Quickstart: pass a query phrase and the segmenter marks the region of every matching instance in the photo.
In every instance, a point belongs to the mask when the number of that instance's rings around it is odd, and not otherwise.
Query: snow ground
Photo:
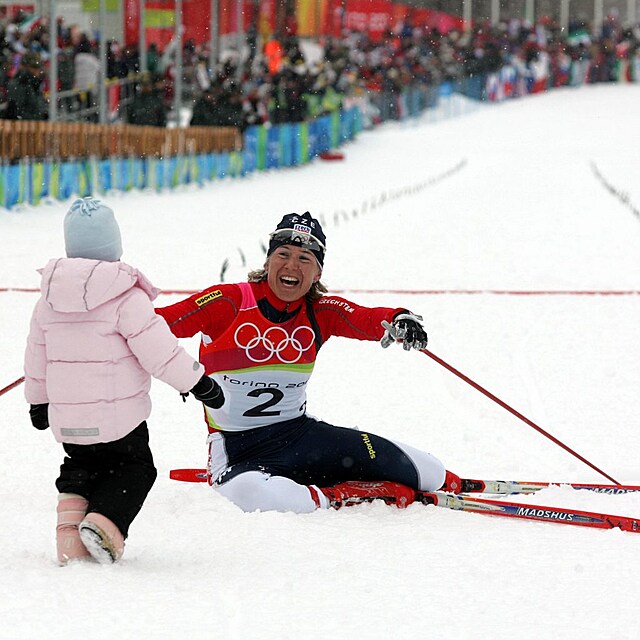
[[[314,162],[309,166],[164,193],[108,194],[123,231],[124,260],[140,268],[163,290],[193,290],[217,283],[226,260],[225,281],[241,280],[248,269],[262,264],[261,244],[284,213],[309,210],[324,220],[329,246],[323,281],[357,303],[406,306],[425,315],[432,351],[498,396],[621,482],[640,484],[639,295],[575,295],[580,291],[640,291],[640,239],[638,161],[640,85],[584,87],[471,110],[464,117],[385,125],[345,147],[345,162]],[[142,638],[313,639],[508,639],[639,638],[637,577],[640,572],[639,537],[629,533],[508,520],[415,505],[402,512],[378,503],[311,515],[243,513],[205,486],[171,482],[169,469],[205,465],[205,432],[197,405],[182,403],[173,389],[153,383],[154,410],[149,423],[160,478],[131,530],[124,560],[117,566],[80,565],[60,568],[54,563],[55,481],[62,451],[50,435],[31,429],[20,386],[1,397],[2,415],[0,549],[0,640]],[[586,482],[606,480],[428,358],[367,343],[333,338],[322,350],[309,391],[309,412],[338,424],[363,428],[432,451],[451,469],[466,477]],[[34,288],[39,282],[35,269],[63,252],[62,219],[69,202],[0,212],[0,288]],[[35,293],[0,290],[0,389],[22,375],[22,355]],[[556,487],[518,501],[640,517],[640,495],[607,496]],[[598,180],[594,167],[624,198],[617,198]],[[172,294],[160,296],[159,305],[181,298]],[[515,296],[504,291],[548,292]],[[195,355],[196,339],[183,344]]]

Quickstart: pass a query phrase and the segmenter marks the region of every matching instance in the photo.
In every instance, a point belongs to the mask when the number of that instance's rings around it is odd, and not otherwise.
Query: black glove
[[[382,321],[385,332],[381,340],[381,344],[384,349],[394,342],[401,342],[404,350],[414,349],[419,350],[426,349],[428,341],[428,336],[422,324],[422,317],[408,312],[397,314],[392,323]]]
[[[222,389],[219,384],[207,375],[203,375],[198,382],[190,391],[196,399],[202,402],[207,406],[214,409],[220,408],[224,402],[224,395]],[[184,397],[189,394],[183,394]]]
[[[48,410],[48,403],[41,404],[31,405],[30,406],[29,412],[32,425],[39,430],[45,430],[49,427]]]

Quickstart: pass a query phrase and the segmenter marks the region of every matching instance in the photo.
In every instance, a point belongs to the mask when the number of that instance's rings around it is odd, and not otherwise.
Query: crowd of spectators
[[[320,55],[306,59],[297,37],[272,38],[253,56],[239,68],[235,58],[230,57],[212,74],[207,72],[208,51],[205,46],[191,49],[192,64],[200,70],[192,124],[246,126],[258,123],[298,122],[338,109],[344,104],[359,99],[370,100],[374,105],[386,104],[389,117],[400,117],[400,107],[396,97],[409,88],[437,87],[445,81],[463,88],[467,79],[484,77],[509,65],[519,74],[530,92],[541,82],[543,88],[588,82],[612,82],[620,80],[620,60],[635,61],[640,68],[640,27],[623,29],[616,15],[612,13],[603,23],[600,38],[594,38],[588,25],[575,23],[570,26],[569,35],[551,20],[544,20],[534,26],[517,19],[494,27],[487,23],[480,24],[469,34],[451,32],[447,34],[408,23],[376,42],[361,33],[347,33],[341,38],[327,38],[321,44]]]
[[[63,95],[59,107],[64,112],[91,112],[90,119],[97,120],[97,97],[100,78],[99,44],[93,36],[84,32],[76,25],[67,25],[61,16],[56,22],[54,38],[47,18],[35,18],[20,11],[12,18],[0,23],[0,118],[44,120],[48,117],[49,76],[47,71],[51,56],[52,39],[57,53],[57,91]],[[117,41],[112,40],[107,43],[107,79],[118,79],[127,78],[139,72],[139,54],[136,47],[121,47]],[[151,46],[146,57],[153,63],[155,47]]]
[[[631,70],[640,66],[640,28],[623,28],[615,13],[607,17],[596,39],[588,25],[571,24],[568,33],[551,20],[543,20],[534,26],[517,19],[494,26],[479,23],[471,33],[451,32],[447,34],[406,22],[377,42],[361,33],[346,33],[340,38],[327,38],[317,45],[314,56],[306,55],[297,36],[291,34],[283,38],[273,37],[261,44],[250,38],[249,55],[242,59],[233,51],[225,52],[217,68],[210,70],[208,44],[183,43],[182,59],[187,99],[192,109],[191,125],[248,127],[253,124],[297,122],[333,111],[352,100],[384,96],[384,102],[391,105],[391,117],[399,116],[394,98],[410,87],[436,87],[443,82],[463,84],[465,80],[496,72],[508,64],[530,84],[543,82],[544,88],[586,82],[609,82],[619,80],[621,59],[627,61]],[[50,57],[51,37],[46,19],[31,22],[23,15],[0,25],[0,118],[47,119],[48,77],[44,70]],[[152,44],[146,52],[146,73],[140,74],[140,54],[136,47],[123,47],[114,40],[108,42],[106,68],[108,79],[136,78],[134,99],[119,113],[120,120],[143,125],[166,126],[168,113],[172,109],[175,71],[173,43],[161,52]],[[59,19],[55,25],[58,68],[58,91],[77,90],[77,95],[60,108],[81,110],[95,106],[99,81],[98,44],[87,34]]]

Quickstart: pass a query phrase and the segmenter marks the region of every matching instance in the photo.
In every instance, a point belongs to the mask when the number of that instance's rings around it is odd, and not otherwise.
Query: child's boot
[[[102,564],[111,564],[116,562],[122,557],[124,550],[124,538],[117,526],[110,520],[99,513],[89,512],[79,526],[80,537],[87,550],[96,561]]]
[[[56,537],[58,563],[64,565],[74,560],[91,558],[90,554],[82,542],[79,533],[79,525],[85,516],[88,504],[85,498],[76,494],[62,493],[58,495]]]

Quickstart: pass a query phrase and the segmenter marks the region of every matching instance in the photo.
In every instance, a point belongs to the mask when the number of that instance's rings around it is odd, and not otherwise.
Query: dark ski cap
[[[309,212],[301,214],[293,213],[285,215],[274,231],[270,235],[270,239],[267,256],[271,255],[278,247],[285,245],[292,245],[307,249],[313,253],[322,269],[326,247],[326,238],[319,221],[313,218]]]

